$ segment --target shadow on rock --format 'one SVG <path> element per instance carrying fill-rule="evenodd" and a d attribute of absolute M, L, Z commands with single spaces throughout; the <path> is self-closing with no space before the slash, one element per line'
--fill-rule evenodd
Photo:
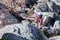
<path fill-rule="evenodd" d="M 2 38 L 2 40 L 27 40 L 27 39 L 22 37 L 15 34 L 9 33 L 5 33 Z"/>

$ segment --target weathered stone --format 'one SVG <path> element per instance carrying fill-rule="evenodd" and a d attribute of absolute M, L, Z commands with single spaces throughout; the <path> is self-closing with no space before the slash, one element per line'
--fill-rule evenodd
<path fill-rule="evenodd" d="M 52 31 L 53 29 L 56 34 L 60 34 L 60 21 L 56 21 L 52 29 Z"/>
<path fill-rule="evenodd" d="M 54 11 L 53 7 L 54 7 L 55 5 L 56 8 L 55 4 L 52 2 L 48 2 L 46 3 L 48 7 L 49 10 L 50 8 L 50 11 Z M 53 5 L 54 5 L 54 6 L 53 6 Z"/>
<path fill-rule="evenodd" d="M 50 12 L 57 12 L 57 14 L 60 10 L 59 11 L 60 8 L 53 2 L 47 2 L 48 7 L 50 10 Z"/>
<path fill-rule="evenodd" d="M 37 0 L 27 0 L 26 3 L 26 7 L 30 8 L 35 4 L 37 3 Z"/>
<path fill-rule="evenodd" d="M 60 0 L 50 0 L 56 3 L 56 5 L 60 5 Z"/>
<path fill-rule="evenodd" d="M 1 8 L 0 11 L 0 27 L 5 25 L 18 23 L 18 21 L 15 17 L 10 14 L 8 9 L 4 8 Z"/>
<path fill-rule="evenodd" d="M 48 7 L 46 3 L 38 3 L 36 9 L 42 10 L 40 11 L 43 12 L 48 12 L 48 10 L 49 12 Z"/>
<path fill-rule="evenodd" d="M 60 29 L 60 21 L 56 21 L 53 27 L 53 29 Z"/>
<path fill-rule="evenodd" d="M 0 3 L 4 4 L 5 6 L 7 6 L 8 9 L 13 10 L 14 12 L 16 12 L 20 10 L 20 5 L 25 5 L 25 0 L 0 0 Z M 15 10 L 15 11 L 14 11 Z"/>
<path fill-rule="evenodd" d="M 35 6 L 36 10 L 38 9 L 42 12 L 57 12 L 57 14 L 60 10 L 60 6 L 57 5 L 53 2 L 51 2 L 47 1 L 49 2 L 44 2 L 38 3 L 36 7 Z"/>
<path fill-rule="evenodd" d="M 47 38 L 44 36 L 44 34 L 40 31 L 37 28 L 29 24 L 29 22 L 26 21 L 26 22 L 23 21 L 22 23 L 19 23 L 19 24 L 12 24 L 12 25 L 8 25 L 0 29 L 0 39 L 2 37 L 2 38 L 5 38 L 3 40 L 5 40 L 7 39 L 10 40 L 11 39 L 11 40 L 47 40 Z M 3 36 L 5 34 L 5 36 Z M 2 36 L 3 36 L 3 37 Z M 6 36 L 6 37 L 5 37 Z"/>
<path fill-rule="evenodd" d="M 43 20 L 43 25 L 46 25 L 47 27 L 48 23 L 49 25 L 51 21 L 51 17 L 47 16 L 45 16 Z"/>
<path fill-rule="evenodd" d="M 49 38 L 49 40 L 60 40 L 60 36 L 57 36 Z"/>
<path fill-rule="evenodd" d="M 49 0 L 38 0 L 38 2 L 49 2 Z"/>

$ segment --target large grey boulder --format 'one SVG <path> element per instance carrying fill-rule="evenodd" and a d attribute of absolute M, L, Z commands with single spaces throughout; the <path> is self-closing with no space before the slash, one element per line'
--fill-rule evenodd
<path fill-rule="evenodd" d="M 50 0 L 56 3 L 56 5 L 60 5 L 60 0 Z"/>
<path fill-rule="evenodd" d="M 6 6 L 8 6 L 6 7 L 10 10 L 13 10 L 15 12 L 19 11 L 20 7 L 20 5 L 23 6 L 21 5 L 25 5 L 25 0 L 0 0 L 0 3 L 4 4 Z"/>
<path fill-rule="evenodd" d="M 17 6 L 19 4 L 24 5 L 25 4 L 25 0 L 0 0 L 0 3 L 7 5 L 5 6 L 13 7 L 15 2 L 16 4 L 17 2 Z"/>
<path fill-rule="evenodd" d="M 59 5 L 57 5 L 53 2 L 47 2 L 48 8 L 53 12 L 57 12 L 57 14 L 60 10 L 60 8 L 57 6 Z"/>
<path fill-rule="evenodd" d="M 60 21 L 56 21 L 53 27 L 53 29 L 60 29 Z"/>
<path fill-rule="evenodd" d="M 47 40 L 47 39 L 41 31 L 40 31 L 35 27 L 29 24 L 29 22 L 25 21 L 27 22 L 23 21 L 22 23 L 16 24 L 8 25 L 0 29 L 0 40 L 2 37 L 2 40 Z"/>
<path fill-rule="evenodd" d="M 37 0 L 27 0 L 26 3 L 27 8 L 28 7 L 32 6 L 37 3 Z"/>
<path fill-rule="evenodd" d="M 39 0 L 36 2 L 49 2 L 49 0 Z"/>
<path fill-rule="evenodd" d="M 6 6 L 0 3 L 0 28 L 3 26 L 10 24 L 14 24 L 19 22 L 18 21 L 14 16 L 10 14 L 9 10 L 5 7 Z"/>
<path fill-rule="evenodd" d="M 36 7 L 36 11 L 38 9 L 42 12 L 48 12 L 49 11 L 48 8 L 47 4 L 42 2 L 43 3 L 38 3 Z"/>
<path fill-rule="evenodd" d="M 56 21 L 52 29 L 56 34 L 60 34 L 60 21 L 58 21 L 60 20 Z"/>
<path fill-rule="evenodd" d="M 58 20 L 60 20 L 60 14 L 58 17 Z"/>
<path fill-rule="evenodd" d="M 60 36 L 57 36 L 49 38 L 49 40 L 60 40 Z"/>
<path fill-rule="evenodd" d="M 47 1 L 49 2 L 42 2 L 37 4 L 36 9 L 38 9 L 42 12 L 57 12 L 57 14 L 60 10 L 60 6 L 57 5 L 53 2 L 51 2 Z M 46 1 L 47 0 L 45 0 L 45 1 Z"/>

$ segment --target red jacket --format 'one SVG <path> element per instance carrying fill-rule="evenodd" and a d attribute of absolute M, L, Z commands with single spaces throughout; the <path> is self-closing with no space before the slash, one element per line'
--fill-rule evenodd
<path fill-rule="evenodd" d="M 41 26 L 42 24 L 43 19 L 38 17 L 36 14 L 34 14 L 35 16 L 36 21 L 40 23 Z"/>
<path fill-rule="evenodd" d="M 42 24 L 43 19 L 41 18 L 39 18 L 39 22 L 41 26 Z"/>
<path fill-rule="evenodd" d="M 42 24 L 42 20 L 43 22 L 42 18 L 39 18 L 37 14 L 38 13 L 34 11 L 34 13 L 36 21 L 40 23 L 41 26 Z"/>

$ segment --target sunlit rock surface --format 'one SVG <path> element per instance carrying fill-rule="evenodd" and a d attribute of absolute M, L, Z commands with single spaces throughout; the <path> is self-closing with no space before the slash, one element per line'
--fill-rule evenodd
<path fill-rule="evenodd" d="M 56 3 L 56 5 L 60 5 L 60 0 L 50 0 Z"/>
<path fill-rule="evenodd" d="M 57 14 L 60 10 L 60 6 L 57 5 L 53 2 L 42 2 L 37 4 L 36 9 L 38 9 L 42 12 L 57 12 Z"/>
<path fill-rule="evenodd" d="M 55 23 L 53 29 L 60 29 L 60 21 L 58 20 L 59 21 L 55 21 Z"/>
<path fill-rule="evenodd" d="M 49 0 L 38 0 L 38 2 L 47 2 L 51 0 Z"/>
<path fill-rule="evenodd" d="M 60 32 L 60 22 L 59 21 L 60 20 L 60 16 L 58 14 L 60 12 L 60 0 L 39 0 L 37 1 L 37 0 L 0 0 L 0 26 L 4 27 L 0 29 L 0 38 L 2 38 L 2 40 L 47 40 L 43 33 L 43 35 L 41 31 L 39 32 L 39 30 L 38 29 L 34 27 L 35 25 L 33 26 L 29 24 L 30 23 L 25 21 L 25 22 L 22 23 L 18 23 L 18 21 L 20 19 L 21 20 L 20 13 L 23 13 L 23 15 L 25 15 L 25 11 L 24 8 L 28 9 L 26 7 L 28 7 L 29 10 L 28 11 L 30 12 L 32 7 L 33 8 L 33 5 L 36 5 L 35 8 L 37 10 L 37 12 L 39 12 L 44 15 L 43 16 L 45 17 L 46 15 L 50 17 L 55 18 L 56 20 L 55 23 L 53 27 L 52 30 L 56 31 L 56 32 Z M 59 29 L 59 30 L 56 31 L 56 29 Z M 18 16 L 19 18 L 17 18 Z M 55 18 L 56 16 L 57 18 Z M 6 25 L 5 27 L 4 25 Z M 37 4 L 36 3 L 37 2 Z M 10 13 L 10 12 L 12 12 Z M 13 13 L 11 14 L 11 13 Z M 13 15 L 15 15 L 13 16 Z M 8 25 L 8 24 L 10 24 Z M 57 40 L 58 40 L 59 38 Z M 16 18 L 17 18 L 17 19 Z M 17 23 L 17 24 L 16 23 Z M 10 25 L 11 24 L 11 25 Z M 3 25 L 3 26 L 2 25 Z"/>
<path fill-rule="evenodd" d="M 29 24 L 29 22 L 25 21 L 27 22 L 22 21 L 24 22 L 17 24 L 8 25 L 3 28 L 0 29 L 0 38 L 2 38 L 2 40 L 11 40 L 9 39 L 14 40 L 47 40 L 47 39 L 41 31 L 40 31 L 35 27 Z M 5 35 L 5 36 L 4 37 L 4 35 Z"/>
<path fill-rule="evenodd" d="M 60 40 L 60 36 L 57 36 L 49 38 L 49 40 Z"/>

